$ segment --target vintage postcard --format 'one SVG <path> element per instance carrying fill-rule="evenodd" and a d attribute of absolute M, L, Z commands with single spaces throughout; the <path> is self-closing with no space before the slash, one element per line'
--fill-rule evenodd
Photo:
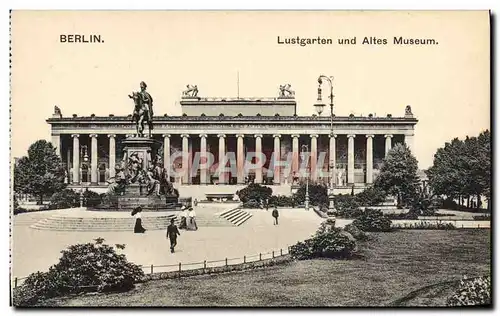
<path fill-rule="evenodd" d="M 491 306 L 491 251 L 490 11 L 12 11 L 11 16 L 11 305 L 18 307 L 48 306 L 171 307 L 340 307 Z"/>

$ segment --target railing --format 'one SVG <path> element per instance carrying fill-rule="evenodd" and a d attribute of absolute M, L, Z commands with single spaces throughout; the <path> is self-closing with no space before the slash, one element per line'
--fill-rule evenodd
<path fill-rule="evenodd" d="M 234 258 L 226 258 L 218 260 L 206 260 L 198 262 L 182 263 L 158 265 L 151 264 L 145 265 L 140 265 L 146 275 L 151 275 L 159 273 L 176 273 L 175 277 L 182 277 L 183 272 L 195 271 L 200 270 L 198 274 L 212 273 L 216 273 L 219 271 L 208 271 L 209 269 L 218 268 L 226 268 L 238 266 L 248 264 L 262 262 L 280 258 L 289 255 L 290 251 L 290 245 L 288 247 L 273 251 L 240 257 Z M 20 286 L 27 277 L 16 277 L 12 280 L 14 289 Z M 222 269 L 220 272 L 224 272 Z"/>

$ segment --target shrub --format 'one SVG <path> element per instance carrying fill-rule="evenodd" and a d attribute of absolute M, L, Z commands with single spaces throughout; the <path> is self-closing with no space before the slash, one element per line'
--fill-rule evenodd
<path fill-rule="evenodd" d="M 261 208 L 261 204 L 260 201 L 259 201 L 252 199 L 245 202 L 244 202 L 242 206 L 245 208 L 253 209 L 257 208 Z"/>
<path fill-rule="evenodd" d="M 296 203 L 294 197 L 292 196 L 279 195 L 277 196 L 274 195 L 269 198 L 269 205 L 271 206 L 284 207 L 294 207 Z"/>
<path fill-rule="evenodd" d="M 374 186 L 370 186 L 372 187 L 367 188 L 361 192 L 354 196 L 358 204 L 365 206 L 373 206 L 378 205 L 385 201 L 386 196 L 386 192 Z"/>
<path fill-rule="evenodd" d="M 316 233 L 312 238 L 307 239 L 303 242 L 299 242 L 290 248 L 290 253 L 293 259 L 302 260 L 321 257 L 328 258 L 349 258 L 356 250 L 356 241 L 352 235 L 342 230 L 342 229 L 333 227 L 331 220 L 328 220 L 322 224 Z"/>
<path fill-rule="evenodd" d="M 141 280 L 144 274 L 141 267 L 127 261 L 125 255 L 116 253 L 115 249 L 111 246 L 103 244 L 104 239 L 98 237 L 94 243 L 79 244 L 71 246 L 62 251 L 62 256 L 58 263 L 49 268 L 49 272 L 37 272 L 30 275 L 21 286 L 14 290 L 13 300 L 15 306 L 27 306 L 34 305 L 40 300 L 62 295 L 90 290 L 96 290 L 101 292 L 110 291 L 127 290 L 133 287 L 133 284 Z M 116 248 L 123 249 L 125 245 L 116 245 Z"/>
<path fill-rule="evenodd" d="M 322 184 L 315 184 L 313 183 L 308 185 L 309 193 L 309 197 L 310 205 L 318 206 L 323 205 L 328 205 L 328 190 L 326 186 Z M 302 183 L 297 192 L 293 195 L 297 204 L 305 204 L 306 185 Z"/>
<path fill-rule="evenodd" d="M 352 235 L 356 240 L 363 241 L 369 240 L 370 238 L 369 234 L 351 223 L 351 224 L 346 225 L 344 228 L 344 230 Z"/>
<path fill-rule="evenodd" d="M 80 202 L 80 194 L 70 189 L 64 189 L 64 190 L 54 193 L 50 199 L 49 208 L 54 209 L 61 209 L 74 207 L 78 207 Z"/>
<path fill-rule="evenodd" d="M 100 204 L 101 204 L 102 198 L 102 196 L 96 192 L 94 191 L 89 190 L 85 190 L 83 194 L 84 202 L 84 206 L 90 207 L 94 207 Z"/>
<path fill-rule="evenodd" d="M 359 208 L 360 206 L 356 198 L 350 195 L 339 195 L 335 197 L 335 207 L 337 211 L 336 216 L 343 218 L 356 218 L 362 214 L 362 210 Z"/>
<path fill-rule="evenodd" d="M 458 205 L 454 200 L 450 198 L 445 198 L 447 199 L 442 200 L 440 205 L 439 208 L 446 209 L 456 210 L 458 209 Z"/>
<path fill-rule="evenodd" d="M 238 195 L 239 199 L 242 203 L 245 203 L 251 200 L 260 201 L 265 201 L 271 197 L 272 193 L 272 189 L 268 187 L 253 183 L 235 193 Z"/>
<path fill-rule="evenodd" d="M 386 232 L 391 230 L 392 221 L 379 210 L 370 209 L 366 209 L 361 216 L 358 217 L 351 223 L 356 226 L 360 229 L 366 232 L 380 232 L 378 231 Z"/>
<path fill-rule="evenodd" d="M 462 306 L 485 305 L 491 305 L 491 276 L 481 277 L 472 279 L 468 279 L 465 276 L 461 281 L 459 287 L 452 296 L 448 298 L 447 303 L 448 306 Z"/>

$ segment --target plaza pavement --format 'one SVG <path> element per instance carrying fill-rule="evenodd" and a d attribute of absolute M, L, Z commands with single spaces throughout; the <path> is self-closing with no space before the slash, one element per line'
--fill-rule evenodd
<path fill-rule="evenodd" d="M 135 234 L 131 232 L 83 232 L 49 231 L 32 229 L 26 223 L 16 225 L 16 221 L 22 223 L 24 214 L 15 216 L 12 237 L 12 276 L 17 277 L 24 277 L 35 271 L 47 271 L 51 265 L 57 263 L 60 257 L 60 251 L 73 244 L 91 242 L 98 237 L 104 238 L 106 243 L 111 245 L 120 244 L 125 244 L 126 248 L 122 250 L 129 260 L 137 264 L 146 266 L 155 265 L 176 265 L 180 262 L 187 263 L 229 259 L 276 251 L 276 253 L 312 235 L 323 220 L 315 212 L 298 209 L 280 209 L 279 225 L 273 225 L 273 219 L 270 211 L 260 210 L 248 210 L 253 216 L 241 226 L 235 227 L 200 227 L 198 231 L 187 231 L 181 230 L 175 254 L 170 253 L 169 242 L 165 237 L 165 231 L 148 231 L 144 234 Z M 48 212 L 37 212 L 39 217 L 48 216 Z M 221 211 L 220 206 L 214 207 L 214 211 Z M 162 270 L 167 271 L 175 269 L 171 267 Z M 150 215 L 144 212 L 144 216 Z"/>

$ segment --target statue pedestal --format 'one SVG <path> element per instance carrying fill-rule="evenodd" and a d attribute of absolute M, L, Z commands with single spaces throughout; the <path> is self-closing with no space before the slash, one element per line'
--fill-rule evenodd
<path fill-rule="evenodd" d="M 147 184 L 137 182 L 126 185 L 124 195 L 109 196 L 107 203 L 97 206 L 96 209 L 104 210 L 127 211 L 131 211 L 140 205 L 144 211 L 160 211 L 179 210 L 181 206 L 177 195 L 161 195 L 159 196 L 154 193 L 148 195 Z M 145 171 L 152 167 L 162 143 L 153 139 L 145 137 L 128 137 L 122 143 L 124 146 L 124 162 L 130 162 L 132 156 L 137 156 L 136 162 L 141 165 L 135 167 L 139 170 Z M 124 171 L 127 176 L 132 176 L 133 170 L 128 170 L 129 166 Z"/>
<path fill-rule="evenodd" d="M 125 155 L 123 156 L 126 162 L 131 156 L 136 154 L 142 161 L 142 169 L 145 170 L 151 165 L 158 152 L 158 149 L 162 146 L 161 142 L 155 140 L 150 138 L 144 137 L 127 137 L 122 143 L 124 146 Z"/>

